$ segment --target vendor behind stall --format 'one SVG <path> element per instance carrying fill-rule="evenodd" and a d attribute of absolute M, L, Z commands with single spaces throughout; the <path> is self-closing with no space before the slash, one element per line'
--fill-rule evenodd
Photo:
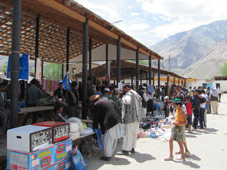
<path fill-rule="evenodd" d="M 60 104 L 64 106 L 66 106 L 66 101 L 65 103 L 66 99 L 65 97 L 66 91 L 64 89 L 63 84 L 64 83 L 60 82 L 59 83 L 58 89 L 54 92 L 55 101 Z"/>

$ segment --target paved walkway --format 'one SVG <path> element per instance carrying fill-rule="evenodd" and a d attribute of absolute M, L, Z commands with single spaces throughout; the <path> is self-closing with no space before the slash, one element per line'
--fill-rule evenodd
<path fill-rule="evenodd" d="M 208 127 L 204 130 L 198 130 L 192 134 L 186 133 L 187 138 L 186 138 L 189 149 L 191 153 L 190 158 L 187 158 L 185 162 L 179 161 L 173 161 L 167 162 L 163 159 L 168 156 L 169 152 L 168 147 L 168 143 L 157 139 L 147 138 L 142 138 L 138 140 L 138 145 L 136 149 L 137 152 L 133 155 L 127 156 L 121 156 L 115 155 L 111 161 L 107 162 L 100 161 L 98 157 L 86 158 L 88 163 L 88 170 L 150 170 L 186 170 L 190 169 L 213 170 L 227 170 L 227 95 L 222 96 L 222 103 L 220 103 L 219 111 L 219 115 L 214 115 L 208 114 Z M 176 142 L 174 144 L 174 152 L 178 151 L 178 146 Z M 121 150 L 121 142 L 118 146 L 117 151 Z"/>

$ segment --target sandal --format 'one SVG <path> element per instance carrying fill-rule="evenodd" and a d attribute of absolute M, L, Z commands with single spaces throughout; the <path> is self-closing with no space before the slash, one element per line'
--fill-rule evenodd
<path fill-rule="evenodd" d="M 186 158 L 190 157 L 190 152 L 185 152 L 185 156 Z"/>
<path fill-rule="evenodd" d="M 172 161 L 173 159 L 173 157 L 168 157 L 163 160 L 167 161 Z"/>

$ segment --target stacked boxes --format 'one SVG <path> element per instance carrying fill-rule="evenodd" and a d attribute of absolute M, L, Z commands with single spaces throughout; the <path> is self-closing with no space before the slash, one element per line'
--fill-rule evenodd
<path fill-rule="evenodd" d="M 51 132 L 53 132 L 54 128 L 45 127 L 41 126 L 35 126 L 29 125 L 31 126 L 26 126 L 8 130 L 7 135 L 7 144 L 8 154 L 7 169 L 14 170 L 36 170 L 53 169 L 57 170 L 70 169 L 71 165 L 72 144 L 72 140 L 68 138 L 68 132 L 63 131 L 63 136 L 67 136 L 67 140 L 61 141 L 53 144 L 49 143 L 44 145 L 45 141 L 53 141 L 53 134 L 51 139 Z M 50 133 L 47 136 L 47 130 Z M 60 127 L 66 127 L 65 125 Z M 54 138 L 58 140 L 60 138 Z M 66 137 L 60 139 L 65 139 Z M 46 138 L 43 137 L 46 135 Z M 59 129 L 63 129 L 65 128 L 61 128 Z"/>
<path fill-rule="evenodd" d="M 52 136 L 52 143 L 56 143 L 57 142 L 62 141 L 69 138 L 69 123 L 62 122 L 46 121 L 47 122 L 42 122 L 34 124 L 32 125 L 38 126 L 49 127 L 51 128 Z"/>

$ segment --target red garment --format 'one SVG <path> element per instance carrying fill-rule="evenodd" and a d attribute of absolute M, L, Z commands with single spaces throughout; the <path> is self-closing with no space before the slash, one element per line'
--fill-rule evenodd
<path fill-rule="evenodd" d="M 192 104 L 189 100 L 186 104 L 187 115 L 192 115 Z"/>

